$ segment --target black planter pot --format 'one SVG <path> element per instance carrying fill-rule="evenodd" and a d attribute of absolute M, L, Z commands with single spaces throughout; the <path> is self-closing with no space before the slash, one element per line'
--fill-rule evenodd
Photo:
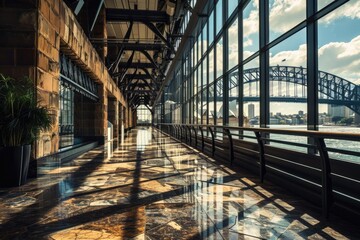
<path fill-rule="evenodd" d="M 14 187 L 22 185 L 26 182 L 29 164 L 30 157 L 31 145 L 23 145 L 25 146 L 9 147 L 4 147 L 0 149 L 0 187 Z"/>
<path fill-rule="evenodd" d="M 31 151 L 31 146 L 30 144 L 28 145 L 24 145 L 23 148 L 22 166 L 22 172 L 21 181 L 21 185 L 25 184 L 26 183 L 29 170 L 30 157 Z"/>

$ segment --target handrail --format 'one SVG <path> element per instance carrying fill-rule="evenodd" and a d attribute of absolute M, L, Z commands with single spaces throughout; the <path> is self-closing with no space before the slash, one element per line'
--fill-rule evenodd
<path fill-rule="evenodd" d="M 360 134 L 350 133 L 339 133 L 318 131 L 308 130 L 286 130 L 282 129 L 262 128 L 239 127 L 231 126 L 213 125 L 191 124 L 178 124 L 176 125 L 183 126 L 187 126 L 202 127 L 206 128 L 210 127 L 215 128 L 226 128 L 230 130 L 235 130 L 250 131 L 255 132 L 255 131 L 267 133 L 279 134 L 290 135 L 294 135 L 308 137 L 317 137 L 333 139 L 347 140 L 351 140 L 360 141 Z M 174 124 L 160 123 L 158 124 L 161 125 L 172 125 Z"/>
<path fill-rule="evenodd" d="M 233 130 L 242 131 L 249 131 L 253 132 L 255 136 L 251 138 L 256 138 L 259 149 L 260 179 L 263 183 L 266 172 L 266 163 L 265 159 L 266 151 L 265 145 L 266 147 L 270 141 L 274 142 L 318 150 L 321 161 L 321 170 L 322 176 L 321 178 L 322 194 L 321 193 L 323 215 L 328 218 L 330 208 L 333 202 L 333 188 L 331 176 L 331 171 L 330 158 L 328 152 L 336 152 L 356 156 L 360 156 L 360 153 L 353 151 L 326 147 L 325 139 L 350 140 L 360 142 L 360 134 L 348 133 L 338 133 L 322 132 L 307 130 L 286 130 L 282 129 L 260 128 L 239 127 L 231 126 L 214 125 L 194 124 L 176 124 L 180 129 L 184 128 L 186 136 L 186 143 L 187 141 L 187 133 L 186 129 L 189 129 L 190 134 L 189 139 L 191 145 L 191 129 L 193 129 L 195 133 L 195 138 L 196 146 L 197 148 L 197 138 L 198 133 L 196 129 L 200 130 L 202 142 L 201 150 L 204 151 L 204 137 L 203 130 L 210 132 L 211 146 L 211 150 L 212 156 L 215 156 L 216 149 L 215 144 L 216 132 L 222 132 L 215 129 L 223 129 L 222 133 L 229 138 L 229 150 L 230 164 L 233 165 L 234 155 L 233 136 L 239 136 L 238 134 L 230 132 Z M 272 139 L 266 136 L 269 134 L 273 134 L 292 135 L 312 138 L 315 140 L 314 144 L 309 144 L 295 143 Z M 173 124 L 158 124 L 161 125 L 175 125 Z"/>

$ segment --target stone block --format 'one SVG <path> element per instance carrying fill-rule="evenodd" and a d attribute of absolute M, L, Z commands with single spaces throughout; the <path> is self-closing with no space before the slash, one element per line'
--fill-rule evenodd
<path fill-rule="evenodd" d="M 34 48 L 17 48 L 16 51 L 16 64 L 19 65 L 26 65 L 35 66 L 36 52 Z"/>
<path fill-rule="evenodd" d="M 58 50 L 60 50 L 60 37 L 58 33 L 55 33 L 55 48 Z"/>
<path fill-rule="evenodd" d="M 29 77 L 30 79 L 34 79 L 35 77 L 35 67 L 33 66 L 1 66 L 0 64 L 0 72 L 5 75 L 10 76 L 14 78 L 18 78 Z"/>
<path fill-rule="evenodd" d="M 2 8 L 1 8 L 0 9 L 0 25 L 1 29 L 10 30 L 14 29 L 21 30 L 35 30 L 36 26 L 36 11 L 32 9 L 31 10 L 25 9 Z"/>
<path fill-rule="evenodd" d="M 52 92 L 55 93 L 59 93 L 59 77 L 53 77 L 52 84 Z"/>
<path fill-rule="evenodd" d="M 39 17 L 39 29 L 38 29 L 41 34 L 47 39 L 49 38 L 49 23 L 44 17 L 40 16 Z"/>
<path fill-rule="evenodd" d="M 50 16 L 50 8 L 49 3 L 45 0 L 40 0 L 39 3 L 39 9 L 41 14 L 48 20 L 49 20 Z"/>
<path fill-rule="evenodd" d="M 43 155 L 45 156 L 50 154 L 51 152 L 51 138 L 49 134 L 45 134 L 47 135 L 43 135 L 42 139 L 41 137 L 43 144 Z"/>
<path fill-rule="evenodd" d="M 0 48 L 0 65 L 15 65 L 15 49 L 13 48 Z"/>
<path fill-rule="evenodd" d="M 52 9 L 54 13 L 54 14 L 59 15 L 60 13 L 60 6 L 62 2 L 58 0 L 53 0 L 52 3 Z"/>
<path fill-rule="evenodd" d="M 39 101 L 42 106 L 50 107 L 50 93 L 38 87 L 38 92 L 37 96 Z"/>
<path fill-rule="evenodd" d="M 58 58 L 54 60 L 52 59 L 49 60 L 49 72 L 53 74 L 54 75 L 59 75 L 60 70 L 59 57 L 56 57 Z M 53 48 L 54 52 L 54 56 L 58 56 L 59 54 L 58 50 L 57 50 Z"/>
<path fill-rule="evenodd" d="M 18 21 L 21 27 L 27 26 L 35 30 L 36 29 L 36 25 L 37 19 L 36 12 L 33 10 L 29 11 L 27 11 L 21 12 L 21 13 L 18 18 Z"/>
<path fill-rule="evenodd" d="M 40 52 L 38 52 L 38 67 L 47 72 L 49 69 L 49 61 L 48 57 L 47 57 L 43 54 Z"/>
<path fill-rule="evenodd" d="M 62 36 L 65 43 L 69 44 L 69 33 L 70 35 L 69 27 L 66 25 L 65 24 L 64 32 L 63 36 Z"/>
<path fill-rule="evenodd" d="M 56 32 L 58 32 L 58 30 L 56 30 L 52 27 L 50 25 L 49 32 L 49 38 L 47 39 L 51 45 L 55 47 L 56 43 Z"/>
<path fill-rule="evenodd" d="M 53 85 L 52 87 L 53 81 L 53 76 L 51 74 L 40 69 L 37 69 L 38 77 L 38 87 L 39 87 L 43 90 L 48 92 L 52 92 L 53 90 Z"/>
<path fill-rule="evenodd" d="M 11 0 L 2 0 L 4 7 L 11 8 L 16 8 L 31 9 L 35 9 L 37 1 L 35 0 L 15 0 L 17 1 Z"/>
<path fill-rule="evenodd" d="M 47 40 L 44 36 L 39 34 L 38 39 L 38 50 L 39 50 L 43 53 L 49 57 L 50 56 L 49 49 L 49 44 Z"/>
<path fill-rule="evenodd" d="M 49 97 L 49 107 L 53 109 L 59 109 L 59 94 L 55 93 L 51 93 Z"/>
<path fill-rule="evenodd" d="M 51 10 L 50 11 L 50 23 L 56 31 L 59 31 L 60 24 L 60 20 L 58 15 L 56 14 Z"/>
<path fill-rule="evenodd" d="M 22 48 L 30 47 L 34 47 L 35 45 L 35 31 L 33 32 L 24 32 L 4 31 L 0 31 L 0 46 L 3 47 L 24 47 Z"/>

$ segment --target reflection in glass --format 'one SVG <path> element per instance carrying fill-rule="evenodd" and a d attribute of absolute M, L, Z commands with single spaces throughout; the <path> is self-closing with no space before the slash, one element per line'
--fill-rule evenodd
<path fill-rule="evenodd" d="M 210 52 L 208 58 L 209 56 L 209 84 L 213 83 L 214 79 L 214 48 L 212 48 Z"/>
<path fill-rule="evenodd" d="M 247 58 L 256 52 L 259 48 L 259 30 L 258 32 L 259 26 L 259 7 L 258 0 L 251 0 L 247 5 L 244 10 L 243 15 L 243 43 L 242 41 L 243 47 L 243 59 Z"/>
<path fill-rule="evenodd" d="M 209 41 L 209 45 L 211 45 L 214 40 L 214 11 L 212 11 L 209 18 L 209 35 L 208 37 Z"/>
<path fill-rule="evenodd" d="M 238 50 L 239 52 L 238 43 L 238 19 L 236 18 L 235 20 L 228 30 L 228 67 L 227 71 L 228 70 L 232 68 L 238 64 Z"/>
<path fill-rule="evenodd" d="M 279 128 L 284 128 L 290 125 L 294 128 L 305 130 L 307 127 L 307 94 L 306 69 L 307 59 L 306 34 L 305 30 L 301 30 L 287 39 L 270 49 L 270 67 L 269 71 L 270 96 L 270 119 L 269 123 L 270 127 Z"/>
<path fill-rule="evenodd" d="M 219 33 L 223 25 L 223 13 L 222 9 L 223 1 L 221 0 L 219 0 L 216 5 L 216 36 Z"/>
<path fill-rule="evenodd" d="M 244 65 L 243 70 L 244 68 L 243 81 L 243 93 L 244 97 L 243 106 L 243 127 L 258 127 L 260 119 L 259 118 L 260 113 L 259 108 L 259 75 L 258 71 L 259 67 L 259 60 L 260 59 L 256 58 Z"/>
<path fill-rule="evenodd" d="M 214 124 L 215 112 L 215 105 L 214 103 L 215 99 L 214 84 L 211 84 L 209 87 L 208 91 L 209 96 L 208 111 L 209 124 L 212 125 Z"/>
<path fill-rule="evenodd" d="M 218 78 L 223 75 L 223 38 L 222 38 L 217 42 L 216 47 L 216 78 Z"/>
<path fill-rule="evenodd" d="M 232 126 L 238 126 L 239 121 L 238 118 L 238 104 L 239 88 L 238 89 L 239 82 L 238 71 L 236 68 L 235 70 L 231 72 L 228 76 L 229 92 L 229 125 Z"/>
<path fill-rule="evenodd" d="M 203 38 L 202 51 L 202 55 L 204 55 L 207 50 L 208 44 L 208 39 L 207 28 L 208 24 L 206 23 L 203 28 L 202 32 Z"/>
<path fill-rule="evenodd" d="M 216 115 L 216 125 L 223 125 L 223 78 L 222 80 L 221 78 L 216 81 L 216 103 L 215 107 Z"/>
<path fill-rule="evenodd" d="M 227 5 L 228 3 L 228 16 L 229 18 L 237 6 L 238 4 L 238 0 L 226 0 L 228 1 Z"/>
<path fill-rule="evenodd" d="M 360 26 L 360 5 L 358 0 L 351 0 L 323 17 L 318 22 L 318 57 L 319 79 L 320 83 L 331 83 L 319 89 L 319 130 L 331 132 L 360 133 L 360 110 L 359 95 L 354 94 L 360 87 L 360 28 L 355 26 Z M 327 146 L 348 150 L 360 149 L 360 143 L 335 140 L 327 140 Z M 330 152 L 331 157 L 344 159 L 357 162 L 359 158 L 352 156 L 347 156 Z M 319 8 L 329 3 L 329 1 L 319 1 Z"/>
<path fill-rule="evenodd" d="M 297 25 L 306 18 L 306 0 L 288 0 L 284 1 L 280 0 L 269 0 L 269 8 L 270 14 L 269 18 L 270 32 L 270 41 L 271 41 L 278 37 L 292 28 Z"/>
<path fill-rule="evenodd" d="M 332 2 L 334 2 L 334 0 L 316 0 L 318 1 L 317 6 L 318 10 L 320 10 Z"/>

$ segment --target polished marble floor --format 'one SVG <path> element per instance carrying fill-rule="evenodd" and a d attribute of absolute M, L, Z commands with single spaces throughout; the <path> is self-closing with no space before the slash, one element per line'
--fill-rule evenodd
<path fill-rule="evenodd" d="M 69 163 L 60 165 L 57 159 L 41 163 L 39 167 L 40 177 L 19 188 L 7 189 L 0 189 L 0 239 L 157 239 L 327 239 L 360 239 L 359 227 L 333 217 L 326 221 L 321 218 L 319 212 L 309 204 L 268 183 L 260 184 L 257 178 L 242 170 L 235 171 L 168 137 L 151 128 L 138 128 L 131 131 L 123 144 L 110 159 L 106 159 L 101 148 L 92 150 Z"/>

